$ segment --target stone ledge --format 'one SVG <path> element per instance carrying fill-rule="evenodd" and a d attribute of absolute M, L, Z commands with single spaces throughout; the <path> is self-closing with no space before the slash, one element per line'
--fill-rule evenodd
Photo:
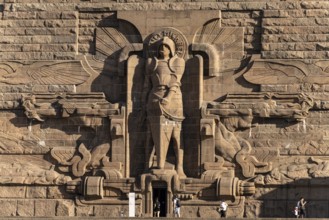
<path fill-rule="evenodd" d="M 139 220 L 139 219 L 148 220 L 153 220 L 158 218 L 148 217 L 138 217 L 134 218 L 120 217 L 115 218 L 103 217 L 86 216 L 84 217 L 70 217 L 64 216 L 66 217 L 0 217 L 0 220 L 39 220 L 37 219 L 44 220 L 57 220 L 61 219 L 75 220 L 79 219 L 80 220 L 87 220 L 85 219 L 91 220 L 89 219 L 98 220 L 109 220 L 114 219 L 119 220 L 130 220 L 134 219 Z M 169 218 L 163 217 L 162 217 L 158 219 L 166 219 L 171 220 L 169 219 L 192 220 L 200 220 L 201 218 L 185 218 L 183 217 L 179 218 L 167 217 Z M 292 220 L 297 218 L 257 218 L 257 220 Z M 256 219 L 254 218 L 233 218 L 227 217 L 228 219 L 233 220 L 241 220 Z M 309 220 L 326 220 L 329 218 L 306 218 Z M 210 220 L 219 219 L 219 217 L 217 218 L 203 218 L 201 219 L 204 220 Z"/>

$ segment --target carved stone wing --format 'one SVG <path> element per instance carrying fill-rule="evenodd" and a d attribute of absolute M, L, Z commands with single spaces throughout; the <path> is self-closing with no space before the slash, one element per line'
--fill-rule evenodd
<path fill-rule="evenodd" d="M 81 84 L 87 80 L 90 76 L 88 72 L 86 72 L 80 62 L 63 62 L 59 63 L 44 65 L 43 66 L 28 70 L 27 72 L 30 76 L 34 82 L 37 82 L 37 84 L 45 85 L 62 84 L 60 85 L 75 84 L 73 85 Z"/>
<path fill-rule="evenodd" d="M 92 57 L 87 57 L 89 64 L 93 70 L 100 73 L 105 72 L 110 75 L 113 74 L 117 74 L 120 76 L 124 76 L 124 66 L 131 52 L 143 50 L 143 45 L 141 35 L 135 27 L 129 23 L 121 21 L 119 21 L 119 26 L 115 28 L 111 27 L 102 27 L 96 29 L 96 46 L 95 44 L 96 55 Z"/>
<path fill-rule="evenodd" d="M 25 64 L 16 62 L 12 62 L 0 63 L 0 82 L 8 84 L 27 84 L 31 83 L 37 85 L 76 85 L 81 84 L 88 80 L 90 75 L 83 66 L 81 61 L 64 61 L 56 62 L 40 61 L 29 64 Z"/>
<path fill-rule="evenodd" d="M 246 80 L 251 83 L 256 84 L 264 84 L 262 85 L 271 84 L 273 85 L 278 84 L 309 83 L 325 84 L 329 83 L 329 73 L 327 72 L 329 63 L 324 61 L 320 62 L 312 63 L 306 63 L 302 61 L 292 60 L 288 61 L 280 60 L 255 60 L 249 65 L 251 65 L 250 69 L 243 75 Z"/>
<path fill-rule="evenodd" d="M 208 59 L 207 64 L 208 65 L 205 69 L 205 74 L 211 76 L 220 76 L 221 73 L 225 71 L 230 71 L 235 68 L 236 65 L 240 65 L 240 59 L 242 59 L 244 55 L 244 39 L 243 41 L 244 32 L 243 28 L 233 27 L 220 27 L 220 19 L 215 19 L 206 23 L 196 31 L 191 47 L 191 48 L 194 53 L 207 54 Z M 231 59 L 223 66 L 223 60 L 228 60 L 229 57 Z"/>

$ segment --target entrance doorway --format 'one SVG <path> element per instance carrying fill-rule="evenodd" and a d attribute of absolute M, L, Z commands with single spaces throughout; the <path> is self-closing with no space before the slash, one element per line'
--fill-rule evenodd
<path fill-rule="evenodd" d="M 167 189 L 162 187 L 154 187 L 153 190 L 153 208 L 156 200 L 157 199 L 158 199 L 160 203 L 160 217 L 166 217 L 167 203 Z"/>

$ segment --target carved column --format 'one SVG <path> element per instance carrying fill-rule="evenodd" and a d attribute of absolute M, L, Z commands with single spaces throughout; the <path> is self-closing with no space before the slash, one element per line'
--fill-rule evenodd
<path fill-rule="evenodd" d="M 111 125 L 110 129 L 111 131 L 111 148 L 112 146 L 111 154 L 110 159 L 111 157 L 111 166 L 113 166 L 113 168 L 117 169 L 122 172 L 124 177 L 129 177 L 129 159 L 127 156 L 129 151 L 125 148 L 124 147 L 126 142 L 125 137 L 126 133 L 125 108 L 123 107 L 122 106 L 120 115 L 117 115 L 109 116 Z"/>

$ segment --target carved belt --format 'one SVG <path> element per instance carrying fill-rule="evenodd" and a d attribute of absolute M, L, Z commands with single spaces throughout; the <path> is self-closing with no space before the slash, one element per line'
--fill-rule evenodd
<path fill-rule="evenodd" d="M 156 90 L 166 90 L 170 87 L 164 85 L 160 85 L 156 87 Z"/>

